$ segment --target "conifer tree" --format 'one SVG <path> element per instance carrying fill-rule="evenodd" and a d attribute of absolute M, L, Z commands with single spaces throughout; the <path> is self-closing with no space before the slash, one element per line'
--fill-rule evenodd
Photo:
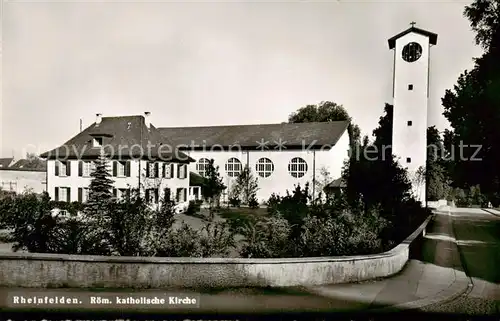
<path fill-rule="evenodd" d="M 94 170 L 90 175 L 92 178 L 89 188 L 88 200 L 85 209 L 85 214 L 92 216 L 98 215 L 103 216 L 106 210 L 106 209 L 113 197 L 112 189 L 114 181 L 110 178 L 111 174 L 109 170 L 109 164 L 108 160 L 105 156 L 102 150 L 101 154 L 95 162 L 95 166 Z"/>
<path fill-rule="evenodd" d="M 214 166 L 214 161 L 215 160 L 211 159 L 206 169 L 205 179 L 202 188 L 202 194 L 205 199 L 207 199 L 210 205 L 209 209 L 210 213 L 210 219 L 213 219 L 214 215 L 214 206 L 216 202 L 219 198 L 222 192 L 226 187 L 222 181 L 222 178 L 220 177 L 219 170 L 218 166 Z"/>
<path fill-rule="evenodd" d="M 240 198 L 244 204 L 248 205 L 252 195 L 255 195 L 258 190 L 258 178 L 254 177 L 248 165 L 246 165 L 238 177 L 237 176 L 236 184 L 240 193 Z"/>

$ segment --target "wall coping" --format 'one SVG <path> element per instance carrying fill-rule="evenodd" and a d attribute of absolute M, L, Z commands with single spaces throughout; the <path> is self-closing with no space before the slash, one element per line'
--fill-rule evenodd
<path fill-rule="evenodd" d="M 345 256 L 323 257 L 287 258 L 205 258 L 180 257 L 178 258 L 162 257 L 141 257 L 107 256 L 74 255 L 62 254 L 28 253 L 0 253 L 0 260 L 18 260 L 22 259 L 26 260 L 47 261 L 59 261 L 117 263 L 168 264 L 282 264 L 305 263 L 325 263 L 332 262 L 363 261 L 391 257 L 405 249 L 421 234 L 433 216 L 431 214 L 415 231 L 402 242 L 390 250 L 379 254 Z"/>

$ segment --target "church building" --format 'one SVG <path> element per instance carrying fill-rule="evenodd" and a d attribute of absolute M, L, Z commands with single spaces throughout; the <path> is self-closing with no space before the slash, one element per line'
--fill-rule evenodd
<path fill-rule="evenodd" d="M 189 170 L 203 176 L 210 159 L 214 159 L 214 165 L 219 168 L 219 172 L 227 189 L 223 201 L 227 201 L 229 193 L 233 187 L 240 172 L 247 165 L 258 182 L 257 198 L 260 203 L 267 201 L 273 192 L 284 196 L 287 190 L 292 191 L 295 185 L 300 184 L 303 188 L 308 182 L 311 194 L 318 195 L 322 180 L 326 179 L 322 173 L 328 172 L 331 181 L 340 177 L 342 167 L 349 154 L 349 148 L 348 121 L 343 121 L 331 122 L 295 123 L 193 127 L 159 128 L 160 133 L 171 140 L 176 147 L 197 161 L 189 164 Z"/>
<path fill-rule="evenodd" d="M 152 203 L 157 203 L 165 196 L 182 203 L 201 197 L 200 178 L 205 175 L 208 163 L 212 158 L 227 189 L 222 200 L 226 202 L 240 172 L 247 166 L 258 180 L 257 200 L 263 204 L 274 193 L 282 194 L 298 185 L 304 186 L 309 183 L 311 193 L 315 195 L 326 186 L 332 187 L 333 182 L 340 182 L 342 168 L 349 155 L 348 121 L 306 123 L 292 123 L 188 127 L 155 127 L 150 121 L 150 112 L 143 115 L 116 117 L 104 117 L 97 113 L 96 122 L 59 147 L 40 156 L 47 159 L 47 191 L 54 200 L 73 202 L 86 200 L 94 161 L 103 149 L 113 158 L 110 173 L 115 181 L 114 193 L 117 197 L 126 193 L 129 187 L 142 187 L 146 196 Z M 415 27 L 413 22 L 411 27 L 388 40 L 389 48 L 394 51 L 393 87 L 394 107 L 392 150 L 404 167 L 408 168 L 412 181 L 415 196 L 425 204 L 425 170 L 427 150 L 426 140 L 429 86 L 430 48 L 437 43 L 437 34 Z M 321 177 L 327 172 L 329 177 Z"/>

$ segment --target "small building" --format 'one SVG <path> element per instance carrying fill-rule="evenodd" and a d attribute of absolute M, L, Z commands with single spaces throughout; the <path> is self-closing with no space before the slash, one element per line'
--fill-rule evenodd
<path fill-rule="evenodd" d="M 189 194 L 190 196 L 190 200 L 202 200 L 202 196 L 201 191 L 203 185 L 204 179 L 202 176 L 196 173 L 192 172 L 189 173 L 190 177 L 190 190 Z"/>
<path fill-rule="evenodd" d="M 7 168 L 11 166 L 14 162 L 14 158 L 0 158 L 0 169 Z"/>
<path fill-rule="evenodd" d="M 323 188 L 324 191 L 327 198 L 334 198 L 339 196 L 343 194 L 346 186 L 342 179 L 343 178 L 339 178 L 334 180 Z"/>
<path fill-rule="evenodd" d="M 46 168 L 46 163 L 42 160 L 38 159 L 34 160 L 21 159 L 15 162 L 13 158 L 4 158 L 0 160 L 0 189 L 6 192 L 10 192 L 18 194 L 29 191 L 40 194 L 46 190 L 46 174 L 45 176 Z"/>

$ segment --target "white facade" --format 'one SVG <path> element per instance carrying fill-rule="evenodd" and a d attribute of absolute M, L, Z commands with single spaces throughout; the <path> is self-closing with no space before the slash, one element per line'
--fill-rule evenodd
<path fill-rule="evenodd" d="M 130 188 L 138 188 L 141 184 L 141 193 L 148 189 L 153 190 L 158 190 L 157 194 L 151 192 L 151 197 L 161 200 L 164 197 L 166 188 L 170 188 L 170 194 L 172 199 L 176 199 L 181 203 L 185 202 L 190 198 L 189 193 L 189 174 L 187 171 L 188 165 L 173 163 L 157 162 L 153 163 L 143 160 L 128 160 L 130 171 L 117 170 L 117 176 L 110 177 L 114 182 L 113 186 L 117 191 L 117 196 L 120 197 L 120 190 L 127 190 Z M 51 199 L 61 201 L 86 201 L 85 191 L 78 191 L 89 187 L 91 181 L 90 172 L 87 168 L 80 172 L 80 166 L 84 167 L 88 165 L 79 165 L 80 161 L 84 163 L 90 161 L 72 160 L 68 160 L 64 162 L 57 160 L 47 160 L 47 191 Z M 169 165 L 173 166 L 172 175 L 163 175 L 163 165 Z M 156 164 L 151 167 L 150 177 L 146 177 L 147 171 L 146 169 L 149 164 Z M 113 175 L 113 161 L 110 161 L 109 166 L 110 175 Z M 154 169 L 155 165 L 159 168 L 157 177 Z M 69 170 L 65 170 L 65 166 L 70 166 Z M 56 174 L 56 167 L 59 168 L 57 176 Z"/>
<path fill-rule="evenodd" d="M 307 146 L 302 149 L 296 150 L 289 150 L 285 149 L 279 150 L 258 150 L 242 151 L 238 150 L 228 151 L 186 151 L 186 153 L 197 162 L 189 164 L 189 171 L 204 175 L 200 170 L 200 160 L 214 160 L 214 165 L 219 167 L 219 172 L 225 185 L 228 187 L 226 193 L 230 191 L 236 180 L 236 176 L 231 177 L 226 170 L 226 165 L 231 158 L 236 158 L 241 164 L 240 171 L 246 164 L 250 168 L 253 176 L 258 178 L 259 189 L 257 193 L 257 198 L 260 203 L 266 202 L 273 193 L 279 194 L 284 196 L 287 190 L 292 191 L 295 185 L 300 184 L 303 188 L 308 181 L 311 193 L 313 190 L 313 181 L 321 179 L 320 177 L 322 168 L 327 169 L 330 173 L 332 180 L 341 176 L 341 172 L 344 161 L 348 158 L 349 142 L 348 131 L 346 130 L 335 145 L 331 148 L 327 146 L 321 150 L 307 150 Z M 305 162 L 306 166 L 300 165 L 293 165 L 297 177 L 294 177 L 289 171 L 289 165 L 293 158 L 302 158 Z M 259 167 L 265 171 L 260 173 L 266 177 L 260 176 L 256 167 L 260 159 L 268 159 Z M 269 159 L 272 163 L 272 167 L 270 164 Z"/>
<path fill-rule="evenodd" d="M 22 193 L 26 191 L 31 191 L 35 193 L 41 193 L 45 191 L 46 187 L 45 183 L 46 175 L 45 171 L 33 171 L 9 169 L 2 169 L 0 172 L 0 187 L 2 190 L 11 191 L 18 193 Z"/>
<path fill-rule="evenodd" d="M 413 181 L 413 190 L 416 198 L 425 204 L 425 179 L 418 179 L 417 170 L 426 168 L 427 140 L 426 136 L 428 124 L 427 120 L 428 114 L 429 74 L 430 52 L 430 37 L 419 33 L 411 31 L 395 40 L 394 73 L 394 104 L 392 151 L 398 157 L 400 164 L 408 169 L 409 174 Z M 413 42 L 418 43 L 422 49 L 420 58 L 412 62 L 408 62 L 403 59 L 403 48 L 408 44 Z"/>

